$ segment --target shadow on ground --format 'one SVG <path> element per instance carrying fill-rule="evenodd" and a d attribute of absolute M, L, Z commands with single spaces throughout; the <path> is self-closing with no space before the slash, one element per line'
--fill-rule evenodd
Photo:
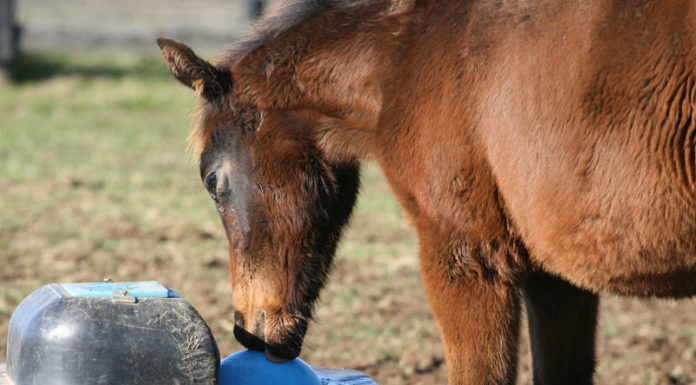
<path fill-rule="evenodd" d="M 84 55 L 67 56 L 63 54 L 21 53 L 8 67 L 8 74 L 11 81 L 17 84 L 22 84 L 43 81 L 51 78 L 65 76 L 74 76 L 86 78 L 92 78 L 99 77 L 117 79 L 128 77 L 132 77 L 151 80 L 159 78 L 167 78 L 167 74 L 159 58 L 155 56 L 149 57 L 145 56 L 133 57 L 127 56 L 114 60 L 105 60 L 103 56 L 85 60 Z"/>

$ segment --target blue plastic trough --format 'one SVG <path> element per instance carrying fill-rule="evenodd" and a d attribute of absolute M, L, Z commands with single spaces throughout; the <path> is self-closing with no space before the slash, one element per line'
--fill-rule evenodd
<path fill-rule="evenodd" d="M 6 368 L 0 367 L 0 385 L 239 385 L 292 384 L 303 385 L 308 381 L 293 379 L 293 370 L 313 370 L 321 385 L 377 385 L 372 379 L 359 372 L 326 368 L 310 368 L 299 359 L 286 365 L 261 361 L 253 354 L 243 354 L 228 358 L 221 372 L 217 345 L 208 327 L 195 309 L 175 292 L 154 281 L 142 282 L 110 282 L 46 285 L 35 291 L 18 306 L 10 321 Z"/>

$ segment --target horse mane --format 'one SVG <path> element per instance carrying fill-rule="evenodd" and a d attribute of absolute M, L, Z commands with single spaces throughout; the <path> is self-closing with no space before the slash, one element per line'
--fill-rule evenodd
<path fill-rule="evenodd" d="M 401 2 L 404 0 L 282 0 L 270 7 L 265 15 L 259 20 L 251 25 L 250 31 L 246 32 L 243 37 L 235 42 L 225 50 L 215 63 L 219 68 L 229 69 L 237 62 L 256 49 L 267 43 L 293 27 L 322 14 L 327 11 L 335 9 L 381 3 L 388 5 Z"/>
<path fill-rule="evenodd" d="M 250 31 L 246 32 L 243 37 L 235 42 L 224 51 L 222 56 L 217 62 L 219 66 L 228 69 L 237 61 L 240 60 L 257 48 L 262 46 L 289 29 L 320 14 L 325 11 L 334 7 L 342 1 L 338 0 L 283 0 L 279 4 L 275 4 L 268 9 L 266 14 L 262 18 L 251 25 Z"/>

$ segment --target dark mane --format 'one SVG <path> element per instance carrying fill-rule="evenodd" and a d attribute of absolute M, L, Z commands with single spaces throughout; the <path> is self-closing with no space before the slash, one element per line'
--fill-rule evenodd
<path fill-rule="evenodd" d="M 229 68 L 236 62 L 244 57 L 257 48 L 262 46 L 289 29 L 332 9 L 363 4 L 373 2 L 390 2 L 381 0 L 282 0 L 279 4 L 271 7 L 263 18 L 253 24 L 250 30 L 239 40 L 226 49 L 216 61 L 218 68 Z"/>

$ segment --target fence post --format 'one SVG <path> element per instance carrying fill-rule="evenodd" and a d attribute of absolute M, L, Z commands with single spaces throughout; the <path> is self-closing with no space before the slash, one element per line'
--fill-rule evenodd
<path fill-rule="evenodd" d="M 15 21 L 16 7 L 16 0 L 0 0 L 0 69 L 4 69 L 9 64 L 16 54 L 18 49 L 19 33 L 19 27 Z"/>
<path fill-rule="evenodd" d="M 248 0 L 250 13 L 249 16 L 252 20 L 259 18 L 262 14 L 264 9 L 264 0 Z"/>

